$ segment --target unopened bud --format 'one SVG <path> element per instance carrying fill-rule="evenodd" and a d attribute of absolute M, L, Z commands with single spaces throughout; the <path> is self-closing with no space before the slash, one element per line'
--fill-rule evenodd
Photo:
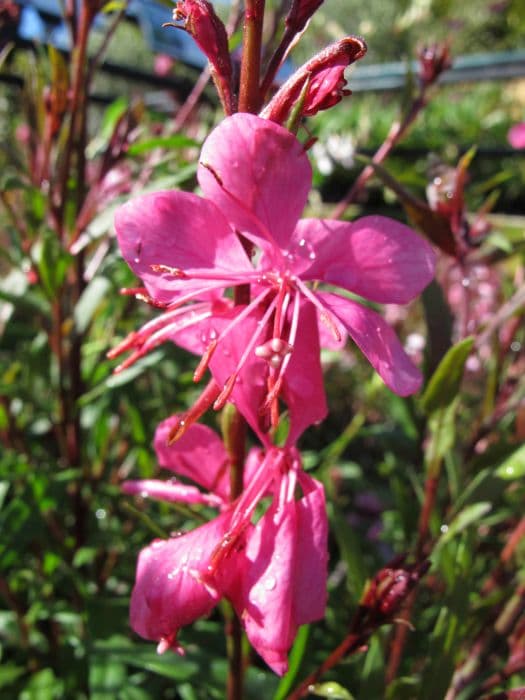
<path fill-rule="evenodd" d="M 261 114 L 262 117 L 280 124 L 284 124 L 300 99 L 302 103 L 300 116 L 314 116 L 318 111 L 327 109 L 335 105 L 345 96 L 351 94 L 345 87 L 347 82 L 344 76 L 345 69 L 351 64 L 365 55 L 367 48 L 363 39 L 353 36 L 349 36 L 323 50 L 295 72 L 279 90 Z"/>
<path fill-rule="evenodd" d="M 429 568 L 430 562 L 425 560 L 413 565 L 404 565 L 404 557 L 398 557 L 388 566 L 379 571 L 366 590 L 361 601 L 363 608 L 367 610 L 369 615 L 380 620 L 392 619 L 404 604 L 409 594 Z"/>
<path fill-rule="evenodd" d="M 179 0 L 176 8 L 173 12 L 174 21 L 184 21 L 183 27 L 176 25 L 167 25 L 182 28 L 188 32 L 208 59 L 212 76 L 227 114 L 231 113 L 233 108 L 231 82 L 232 78 L 232 67 L 229 53 L 227 32 L 223 23 L 216 13 L 211 3 L 206 0 Z"/>
<path fill-rule="evenodd" d="M 307 22 L 324 1 L 322 0 L 293 0 L 290 10 L 285 20 L 286 26 L 296 32 L 301 32 Z"/>
<path fill-rule="evenodd" d="M 452 64 L 450 54 L 450 50 L 448 44 L 436 44 L 424 47 L 418 51 L 419 69 L 419 77 L 422 87 L 427 87 L 435 82 L 442 73 L 450 68 Z"/>

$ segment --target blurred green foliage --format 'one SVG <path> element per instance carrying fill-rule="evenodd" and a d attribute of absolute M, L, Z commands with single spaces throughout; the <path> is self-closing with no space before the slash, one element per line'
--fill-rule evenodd
<path fill-rule="evenodd" d="M 198 392 L 192 380 L 194 358 L 167 344 L 116 376 L 106 351 L 157 312 L 118 290 L 137 284 L 110 237 L 114 209 L 135 192 L 171 187 L 194 189 L 198 146 L 216 115 L 205 106 L 187 124 L 184 135 L 171 133 L 171 117 L 146 108 L 139 98 L 121 97 L 106 109 L 90 106 L 86 150 L 90 165 L 104 158 L 124 116 L 134 123 L 117 165 L 123 167 L 126 187 L 107 199 L 82 230 L 88 242 L 75 254 L 57 238 L 49 180 L 34 180 L 20 128 L 36 120 L 51 67 L 43 50 L 34 57 L 15 54 L 12 65 L 26 77 L 26 93 L 2 86 L 0 104 L 2 203 L 0 218 L 0 497 L 0 697 L 21 699 L 90 698 L 97 700 L 199 699 L 224 697 L 225 671 L 222 611 L 180 632 L 187 656 L 162 655 L 128 630 L 128 606 L 137 554 L 153 537 L 193 527 L 207 512 L 122 496 L 118 485 L 127 478 L 160 476 L 151 445 L 156 423 L 191 404 Z M 255 658 L 248 672 L 246 698 L 284 698 L 301 678 L 321 664 L 346 634 L 366 582 L 398 552 L 430 556 L 432 565 L 414 604 L 405 653 L 397 679 L 385 684 L 393 633 L 391 626 L 377 631 L 366 648 L 337 666 L 317 689 L 320 697 L 466 699 L 525 684 L 523 665 L 510 673 L 510 662 L 523 646 L 525 618 L 514 602 L 523 592 L 525 551 L 523 535 L 515 541 L 523 518 L 525 410 L 523 301 L 516 297 L 524 283 L 525 248 L 523 211 L 518 210 L 525 180 L 524 158 L 510 152 L 492 160 L 474 159 L 466 195 L 468 210 L 477 211 L 489 192 L 502 190 L 490 236 L 459 265 L 441 253 L 437 283 L 404 314 L 393 315 L 392 322 L 427 370 L 425 394 L 404 400 L 389 392 L 354 349 L 324 355 L 330 417 L 303 437 L 304 464 L 323 480 L 330 498 L 330 600 L 325 621 L 298 635 L 289 676 L 280 682 Z M 418 42 L 453 37 L 453 51 L 510 49 L 523 43 L 524 18 L 519 0 L 498 3 L 460 4 L 442 0 L 368 1 L 328 0 L 307 30 L 303 53 L 352 31 L 366 35 L 372 60 L 407 58 Z M 402 185 L 424 199 L 431 150 L 445 164 L 454 168 L 462 151 L 474 144 L 504 148 L 507 128 L 520 117 L 523 101 L 517 83 L 446 87 L 438 92 L 386 166 Z M 310 123 L 322 145 L 335 133 L 350 140 L 359 151 L 373 152 L 405 107 L 409 89 L 405 95 L 356 95 Z M 363 166 L 335 163 L 328 178 L 314 158 L 316 188 L 308 205 L 315 215 L 328 211 L 327 201 L 343 193 Z M 355 204 L 350 215 L 383 211 L 403 217 L 394 195 L 377 180 L 371 181 L 368 201 Z M 66 221 L 75 222 L 79 170 L 72 169 L 66 184 Z M 429 477 L 437 482 L 423 542 L 420 521 Z M 129 27 L 114 43 L 112 58 L 131 62 Z M 482 312 L 483 294 L 475 284 L 481 265 L 496 305 Z M 96 86 L 125 97 L 138 91 L 104 77 Z M 466 342 L 460 323 L 465 304 L 474 322 Z M 81 438 L 74 451 L 69 445 L 71 429 Z M 136 56 L 149 67 L 152 59 L 137 48 Z M 424 149 L 417 158 L 402 149 Z M 426 358 L 418 342 L 427 337 Z M 84 273 L 78 289 L 79 259 Z M 58 141 L 57 169 L 63 163 Z"/>

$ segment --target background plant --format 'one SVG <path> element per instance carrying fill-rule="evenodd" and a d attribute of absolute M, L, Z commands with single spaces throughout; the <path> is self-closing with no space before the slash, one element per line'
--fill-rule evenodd
<path fill-rule="evenodd" d="M 193 512 L 122 497 L 118 484 L 129 475 L 150 477 L 158 472 L 151 447 L 154 426 L 170 412 L 181 410 L 195 398 L 191 358 L 167 344 L 117 377 L 105 356 L 113 338 L 133 330 L 149 311 L 117 291 L 136 282 L 115 251 L 110 235 L 112 216 L 118 201 L 146 188 L 193 187 L 197 149 L 214 117 L 209 105 L 196 108 L 183 134 L 174 132 L 172 118 L 145 107 L 140 99 L 118 100 L 104 110 L 87 104 L 86 59 L 79 44 L 71 62 L 52 49 L 40 48 L 35 56 L 17 53 L 8 60 L 25 78 L 25 92 L 3 87 L 2 296 L 1 382 L 2 488 L 0 571 L 2 665 L 0 686 L 5 697 L 222 697 L 226 670 L 220 614 L 184 630 L 187 658 L 161 657 L 128 632 L 127 610 L 137 551 L 159 531 L 181 531 L 196 524 Z M 368 648 L 330 670 L 318 692 L 360 697 L 474 698 L 524 685 L 523 672 L 523 381 L 523 223 L 519 210 L 524 158 L 509 151 L 488 163 L 479 155 L 469 165 L 470 183 L 465 186 L 466 210 L 476 213 L 494 190 L 501 190 L 499 201 L 486 218 L 492 228 L 458 263 L 442 252 L 439 280 L 397 325 L 416 355 L 426 337 L 427 388 L 419 399 L 400 399 L 383 388 L 360 357 L 349 350 L 340 358 L 326 353 L 331 419 L 304 437 L 305 462 L 324 483 L 331 497 L 330 605 L 325 623 L 300 632 L 290 676 L 280 684 L 266 669 L 253 665 L 247 676 L 247 697 L 284 697 L 347 637 L 366 583 L 399 552 L 422 552 L 433 564 L 410 608 L 413 629 L 402 643 L 386 625 L 367 640 Z M 447 89 L 437 94 L 384 167 L 407 191 L 424 201 L 428 178 L 426 155 L 407 163 L 401 148 L 431 147 L 452 170 L 464 146 L 496 144 L 503 149 L 507 126 L 523 117 L 519 83 Z M 309 122 L 323 143 L 333 131 L 347 135 L 364 154 L 372 154 L 403 107 L 392 96 L 357 96 Z M 460 50 L 515 45 L 520 27 L 513 2 L 495 17 L 487 4 L 477 18 L 488 23 L 457 34 Z M 388 23 L 364 16 L 376 29 L 368 36 L 365 25 L 340 30 L 366 33 L 372 53 L 389 59 L 409 54 L 421 29 L 421 3 L 406 4 L 393 26 L 398 35 L 413 38 L 390 54 L 390 42 L 373 39 Z M 374 210 L 402 216 L 403 192 L 395 192 L 378 176 L 366 188 L 368 200 L 354 204 L 349 214 Z M 351 184 L 361 165 L 349 172 L 335 162 L 341 181 L 317 175 L 321 195 L 311 197 L 311 211 L 319 214 Z M 444 34 L 458 17 L 442 3 L 427 3 L 427 21 Z M 327 1 L 306 33 L 312 44 L 325 41 L 316 31 L 337 8 Z M 465 333 L 458 321 L 466 300 L 476 325 Z M 495 302 L 489 317 L 472 275 Z M 77 37 L 92 22 L 89 14 L 75 18 Z M 447 273 L 465 265 L 468 272 L 455 279 Z M 491 272 L 485 279 L 472 272 L 481 265 Z M 391 647 L 404 650 L 399 665 Z"/>

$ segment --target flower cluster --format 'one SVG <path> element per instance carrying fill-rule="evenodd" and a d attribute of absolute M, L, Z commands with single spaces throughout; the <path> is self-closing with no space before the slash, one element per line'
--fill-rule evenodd
<path fill-rule="evenodd" d="M 196 382 L 209 370 L 212 377 L 195 411 L 168 419 L 158 429 L 155 444 L 160 464 L 195 483 L 150 481 L 126 482 L 125 492 L 216 507 L 220 512 L 214 520 L 180 537 L 152 542 L 140 555 L 131 609 L 131 625 L 142 636 L 159 641 L 159 650 L 179 647 L 176 634 L 182 626 L 210 612 L 221 596 L 230 600 L 241 619 L 251 643 L 277 674 L 287 669 L 286 656 L 299 624 L 322 618 L 326 599 L 327 529 L 323 486 L 303 471 L 295 443 L 306 427 L 323 419 L 327 411 L 320 360 L 320 346 L 341 347 L 349 335 L 390 388 L 402 396 L 417 391 L 422 379 L 390 327 L 367 302 L 404 304 L 414 298 L 430 281 L 434 272 L 434 254 L 430 246 L 404 224 L 377 215 L 350 222 L 301 218 L 311 184 L 311 168 L 303 147 L 294 135 L 271 120 L 240 112 L 224 120 L 204 142 L 197 178 L 204 196 L 178 191 L 159 192 L 132 200 L 118 211 L 115 224 L 122 255 L 144 284 L 140 294 L 163 312 L 112 350 L 112 356 L 131 351 L 120 367 L 125 367 L 167 339 L 201 357 L 194 372 Z M 232 501 L 228 483 L 229 456 L 220 439 L 208 428 L 192 423 L 207 407 L 222 408 L 227 401 L 235 404 L 264 446 L 250 451 L 244 471 L 244 491 Z M 290 427 L 284 448 L 272 445 L 272 430 L 279 423 L 283 405 L 288 411 Z M 233 303 L 230 289 L 245 290 L 243 303 Z"/>
<path fill-rule="evenodd" d="M 304 471 L 296 444 L 303 431 L 326 416 L 327 408 L 320 358 L 320 347 L 341 348 L 350 336 L 391 390 L 403 396 L 417 392 L 422 378 L 394 333 L 372 304 L 404 304 L 415 298 L 434 276 L 435 257 L 431 246 L 398 221 L 372 215 L 352 222 L 302 218 L 313 178 L 305 147 L 292 132 L 303 118 L 335 105 L 347 93 L 344 69 L 367 52 L 363 39 L 350 36 L 327 48 L 300 68 L 276 93 L 259 115 L 236 112 L 226 31 L 208 0 L 180 0 L 174 13 L 207 56 L 227 117 L 204 141 L 197 174 L 202 195 L 177 191 L 158 192 L 133 199 L 117 212 L 115 226 L 122 254 L 144 286 L 132 292 L 163 312 L 110 351 L 110 358 L 129 353 L 116 370 L 122 370 L 165 341 L 171 341 L 197 355 L 194 381 L 212 375 L 197 401 L 186 413 L 169 418 L 158 427 L 154 445 L 161 465 L 184 479 L 128 481 L 123 486 L 125 493 L 216 508 L 217 516 L 199 528 L 166 540 L 156 540 L 140 554 L 131 604 L 131 625 L 140 636 L 157 641 L 159 653 L 170 648 L 182 652 L 178 637 L 179 628 L 212 611 L 218 600 L 225 597 L 233 606 L 253 647 L 278 675 L 287 671 L 287 655 L 299 626 L 323 617 L 326 602 L 327 522 L 323 485 Z M 208 408 L 221 409 L 230 402 L 253 430 L 262 445 L 249 451 L 241 472 L 227 432 L 225 443 L 209 428 L 195 422 Z M 260 85 L 259 97 L 265 96 L 288 45 L 322 2 L 295 0 L 286 19 L 286 33 Z M 274 440 L 284 409 L 288 417 L 288 431 L 277 447 Z"/>
<path fill-rule="evenodd" d="M 210 428 L 194 424 L 178 442 L 168 446 L 167 438 L 177 418 L 173 417 L 163 422 L 157 430 L 155 445 L 160 464 L 178 475 L 191 479 L 207 492 L 172 479 L 166 482 L 151 480 L 126 482 L 123 486 L 125 492 L 173 502 L 202 503 L 216 507 L 220 514 L 210 522 L 187 533 L 167 540 L 156 540 L 140 554 L 137 571 L 137 580 L 131 600 L 131 622 L 134 629 L 145 638 L 158 640 L 160 652 L 172 647 L 180 651 L 176 633 L 180 627 L 211 611 L 221 596 L 229 599 L 243 623 L 248 637 L 253 646 L 276 673 L 281 674 L 287 669 L 287 653 L 299 626 L 323 616 L 326 598 L 327 532 L 324 492 L 321 484 L 303 471 L 298 451 L 293 447 L 277 448 L 267 444 L 266 449 L 252 448 L 247 458 L 242 495 L 232 503 L 229 497 L 228 467 L 229 457 L 221 440 Z M 252 517 L 264 497 L 272 502 L 255 525 Z"/>

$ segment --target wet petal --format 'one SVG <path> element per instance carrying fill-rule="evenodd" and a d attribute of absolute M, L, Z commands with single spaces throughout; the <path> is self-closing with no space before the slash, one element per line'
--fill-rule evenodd
<path fill-rule="evenodd" d="M 345 326 L 349 334 L 362 351 L 390 389 L 399 395 L 404 396 L 417 392 L 422 384 L 422 376 L 418 369 L 413 365 L 394 332 L 379 314 L 360 304 L 337 295 L 326 293 L 318 293 L 319 297 L 329 310 L 333 312 Z"/>
<path fill-rule="evenodd" d="M 203 287 L 202 281 L 183 279 L 167 272 L 155 272 L 151 266 L 161 265 L 181 271 L 190 276 L 201 270 L 213 270 L 220 273 L 236 272 L 253 269 L 237 237 L 221 213 L 213 203 L 191 193 L 172 191 L 164 191 L 138 197 L 123 205 L 115 215 L 115 227 L 122 254 L 132 269 L 143 281 L 149 293 L 158 301 L 172 301 L 174 296 L 193 287 L 199 289 Z"/>
<path fill-rule="evenodd" d="M 283 396 L 288 407 L 290 418 L 290 428 L 287 443 L 292 445 L 304 431 L 308 427 L 323 420 L 328 413 L 323 376 L 320 360 L 320 351 L 318 325 L 316 310 L 310 302 L 302 302 L 298 333 L 291 356 L 289 364 L 284 377 Z"/>
<path fill-rule="evenodd" d="M 137 495 L 167 502 L 182 502 L 190 504 L 201 504 L 209 506 L 218 507 L 222 506 L 224 502 L 222 498 L 214 494 L 204 494 L 197 487 L 181 483 L 174 480 L 166 481 L 149 479 L 145 480 L 129 480 L 122 483 L 121 487 L 123 492 L 129 495 Z"/>
<path fill-rule="evenodd" d="M 206 524 L 182 536 L 167 540 L 157 540 L 141 551 L 138 562 L 135 585 L 131 597 L 130 619 L 132 628 L 144 638 L 155 640 L 174 639 L 180 628 L 209 613 L 217 602 L 216 598 L 199 578 L 206 574 L 210 556 L 227 530 L 229 522 L 229 514 L 224 514 Z"/>
<path fill-rule="evenodd" d="M 302 499 L 297 501 L 297 536 L 296 568 L 304 574 L 296 577 L 295 582 L 294 602 L 295 618 L 298 625 L 305 624 L 324 617 L 327 597 L 328 537 L 328 522 L 326 510 L 325 495 L 323 485 L 304 472 L 300 472 L 298 476 L 300 484 L 305 494 Z"/>
<path fill-rule="evenodd" d="M 250 239 L 271 254 L 272 247 L 276 245 L 282 249 L 286 248 L 295 225 L 305 205 L 311 183 L 311 167 L 302 145 L 289 131 L 274 123 L 246 113 L 238 113 L 225 120 L 210 134 L 202 149 L 198 174 L 199 182 L 206 196 L 215 203 L 230 222 Z"/>
<path fill-rule="evenodd" d="M 326 603 L 327 548 L 327 527 L 322 485 L 307 476 L 304 481 L 308 491 L 300 500 L 291 499 L 280 508 L 276 497 L 271 507 L 259 521 L 248 538 L 244 554 L 245 562 L 236 586 L 230 590 L 230 597 L 244 625 L 248 638 L 253 646 L 275 673 L 282 675 L 287 671 L 288 665 L 287 655 L 296 635 L 298 626 L 323 617 Z"/>
<path fill-rule="evenodd" d="M 434 276 L 435 255 L 430 245 L 410 228 L 392 219 L 379 216 L 368 216 L 351 223 L 327 220 L 303 219 L 297 224 L 292 251 L 297 261 L 297 270 L 304 279 L 317 279 L 342 287 L 367 299 L 381 303 L 406 303 L 415 297 L 427 286 Z M 307 268 L 307 260 L 312 260 Z"/>
<path fill-rule="evenodd" d="M 168 446 L 168 438 L 173 428 L 178 425 L 179 417 L 174 415 L 160 423 L 156 430 L 154 444 L 159 464 L 180 476 L 186 476 L 209 491 L 218 495 L 224 500 L 228 500 L 229 494 L 229 459 L 223 443 L 217 434 L 210 428 L 201 424 L 195 424 L 188 428 L 185 434 L 172 444 Z"/>

